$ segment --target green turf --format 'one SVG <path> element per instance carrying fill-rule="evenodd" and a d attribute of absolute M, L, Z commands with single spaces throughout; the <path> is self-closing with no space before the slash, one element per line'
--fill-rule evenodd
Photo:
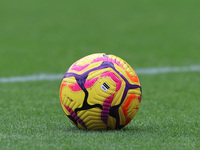
<path fill-rule="evenodd" d="M 121 1 L 117 0 L 105 1 L 93 1 L 89 0 L 81 1 L 63 1 L 59 0 L 55 1 L 51 0 L 47 1 L 36 0 L 32 1 L 21 0 L 17 1 L 11 0 L 0 0 L 0 77 L 19 76 L 43 73 L 64 73 L 73 62 L 82 57 L 89 54 L 99 52 L 105 52 L 114 54 L 126 60 L 134 69 L 146 67 L 185 66 L 196 65 L 200 65 L 200 17 L 199 0 L 170 0 L 166 1 L 154 0 L 150 1 L 138 0 L 133 1 L 129 0 Z M 200 111 L 199 95 L 200 87 L 200 72 L 189 72 L 187 73 L 173 73 L 153 75 L 139 75 L 143 90 L 143 96 L 141 106 L 138 113 L 132 122 L 125 129 L 118 131 L 86 131 L 80 130 L 71 125 L 61 108 L 58 94 L 59 92 L 60 80 L 52 81 L 42 81 L 19 83 L 0 83 L 0 149 L 4 150 L 9 149 L 21 150 L 34 149 L 118 149 L 200 149 L 200 119 L 199 121 Z"/>

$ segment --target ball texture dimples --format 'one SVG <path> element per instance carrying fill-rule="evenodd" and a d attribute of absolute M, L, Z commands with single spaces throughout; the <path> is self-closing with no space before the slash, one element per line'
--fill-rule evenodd
<path fill-rule="evenodd" d="M 116 56 L 110 54 L 102 53 L 97 53 L 82 58 L 77 61 L 69 67 L 62 80 L 60 88 L 60 97 L 61 105 L 66 115 L 71 122 L 76 126 L 81 129 L 103 130 L 110 129 L 120 129 L 124 127 L 133 119 L 137 112 L 140 106 L 141 100 L 141 86 L 138 77 L 135 72 L 130 66 L 127 62 Z"/>

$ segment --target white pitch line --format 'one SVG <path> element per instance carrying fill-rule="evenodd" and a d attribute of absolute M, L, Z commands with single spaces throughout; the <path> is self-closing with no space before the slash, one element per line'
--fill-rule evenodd
<path fill-rule="evenodd" d="M 181 67 L 167 67 L 151 68 L 147 68 L 135 69 L 135 72 L 139 75 L 150 75 L 163 74 L 177 72 L 200 72 L 200 66 L 198 65 L 192 65 L 192 66 L 185 67 L 187 66 Z M 26 76 L 20 76 L 8 77 L 4 77 L 0 78 L 0 83 L 8 83 L 21 82 L 36 81 L 53 80 L 61 80 L 63 78 L 64 74 L 64 73 L 62 74 L 42 74 Z"/>
<path fill-rule="evenodd" d="M 5 78 L 7 77 L 0 78 L 0 83 L 19 82 L 35 81 L 39 81 L 50 80 L 57 80 L 61 79 L 60 80 L 62 79 L 64 75 L 62 74 L 39 74 L 37 75 L 23 76 L 9 77 Z"/>
<path fill-rule="evenodd" d="M 199 72 L 200 70 L 200 66 L 198 65 L 194 65 L 190 66 L 187 67 L 185 66 L 183 67 L 165 67 L 151 68 L 137 69 L 134 71 L 138 74 L 152 75 L 159 74 L 171 73 L 176 72 Z"/>

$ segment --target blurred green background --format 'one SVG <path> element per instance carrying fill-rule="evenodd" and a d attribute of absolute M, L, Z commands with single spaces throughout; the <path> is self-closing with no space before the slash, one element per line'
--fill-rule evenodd
<path fill-rule="evenodd" d="M 53 74 L 64 73 L 73 62 L 85 56 L 93 53 L 104 52 L 113 54 L 120 57 L 128 62 L 134 69 L 145 68 L 173 66 L 190 66 L 195 65 L 200 66 L 200 0 L 194 0 L 103 0 L 99 1 L 93 0 L 76 0 L 72 1 L 66 0 L 0 0 L 0 78 L 14 76 L 23 76 L 42 73 Z M 70 124 L 63 112 L 59 100 L 59 92 L 60 80 L 48 81 L 32 81 L 21 83 L 0 83 L 0 110 L 1 114 L 0 127 L 0 149 L 49 149 L 82 149 L 80 150 L 89 149 L 153 149 L 200 149 L 199 138 L 200 132 L 199 112 L 200 71 L 195 72 L 181 72 L 152 75 L 139 74 L 139 78 L 141 82 L 143 90 L 143 96 L 140 109 L 136 116 L 127 127 L 119 131 L 90 132 L 79 130 Z"/>
<path fill-rule="evenodd" d="M 32 1 L 28 0 L 0 0 L 0 76 L 13 76 L 26 75 L 40 73 L 60 73 L 65 72 L 72 63 L 83 56 L 94 53 L 101 52 L 112 53 L 126 60 L 134 68 L 165 66 L 188 66 L 192 64 L 199 64 L 200 48 L 200 8 L 200 0 L 165 0 L 126 0 L 122 1 L 118 0 L 108 0 L 96 1 L 87 0 L 83 1 L 77 0 L 76 1 L 50 0 L 46 1 L 42 0 L 36 0 Z"/>

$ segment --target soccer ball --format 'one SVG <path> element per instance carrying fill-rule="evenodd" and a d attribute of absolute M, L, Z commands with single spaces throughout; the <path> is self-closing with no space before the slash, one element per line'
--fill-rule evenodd
<path fill-rule="evenodd" d="M 60 97 L 61 105 L 66 115 L 73 124 L 79 128 L 84 129 L 100 130 L 111 129 L 120 129 L 126 126 L 133 118 L 136 114 L 140 106 L 141 100 L 141 86 L 138 78 L 134 70 L 129 66 L 127 62 L 116 56 L 110 54 L 102 53 L 97 53 L 82 58 L 74 63 L 67 71 L 62 80 L 60 90 Z"/>

